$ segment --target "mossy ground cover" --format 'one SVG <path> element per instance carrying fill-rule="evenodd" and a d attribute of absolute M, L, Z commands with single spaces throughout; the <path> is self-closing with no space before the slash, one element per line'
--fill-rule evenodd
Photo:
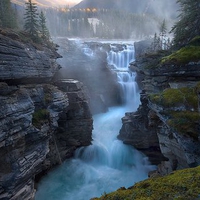
<path fill-rule="evenodd" d="M 191 45 L 182 48 L 168 56 L 162 58 L 161 62 L 162 66 L 164 64 L 170 64 L 181 65 L 188 64 L 190 62 L 198 62 L 200 59 L 200 46 L 197 46 Z"/>
<path fill-rule="evenodd" d="M 168 175 L 163 177 L 151 178 L 141 182 L 137 183 L 132 187 L 128 189 L 120 189 L 114 192 L 109 194 L 105 194 L 99 198 L 95 198 L 92 200 L 194 200 L 200 198 L 200 166 L 196 167 L 197 168 L 192 168 L 176 171 Z"/>
<path fill-rule="evenodd" d="M 55 50 L 55 44 L 51 41 L 43 41 L 42 38 L 38 37 L 37 40 L 33 40 L 29 34 L 27 32 L 23 31 L 17 30 L 6 28 L 0 28 L 0 34 L 1 34 L 14 40 L 19 41 L 23 43 L 30 44 L 34 46 L 37 49 L 41 51 L 45 50 L 44 49 L 44 47 L 48 47 L 50 49 Z"/>
<path fill-rule="evenodd" d="M 200 61 L 200 36 L 197 36 L 191 40 L 188 44 L 187 46 L 183 47 L 176 51 L 171 53 L 170 55 L 165 56 L 161 59 L 160 60 L 160 64 L 164 66 L 166 65 L 170 65 L 170 64 L 179 66 L 187 64 L 191 62 L 196 62 Z"/>
<path fill-rule="evenodd" d="M 151 94 L 149 97 L 152 102 L 162 106 L 170 108 L 170 107 L 174 107 L 184 105 L 185 105 L 186 109 L 187 107 L 193 110 L 197 110 L 198 108 L 198 100 L 197 91 L 197 87 L 192 88 L 188 88 L 187 87 L 183 88 L 175 89 L 171 88 L 165 89 L 163 92 L 155 94 Z"/>

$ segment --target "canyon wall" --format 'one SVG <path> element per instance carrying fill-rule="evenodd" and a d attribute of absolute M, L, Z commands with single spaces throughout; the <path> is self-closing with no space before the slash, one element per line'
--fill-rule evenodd
<path fill-rule="evenodd" d="M 150 161 L 154 164 L 157 164 L 159 173 L 166 174 L 174 170 L 190 167 L 198 166 L 200 163 L 200 138 L 199 134 L 200 130 L 199 95 L 200 65 L 200 61 L 192 61 L 186 64 L 179 65 L 174 63 L 161 64 L 160 60 L 167 55 L 165 51 L 149 53 L 145 53 L 145 49 L 149 48 L 149 42 L 147 42 L 146 48 L 143 41 L 141 46 L 140 42 L 135 43 L 136 53 L 136 61 L 130 64 L 130 68 L 138 73 L 138 79 L 141 90 L 141 104 L 136 113 L 127 113 L 123 119 L 123 125 L 120 131 L 118 138 L 124 141 L 124 143 L 130 144 L 140 150 L 149 157 Z"/>
<path fill-rule="evenodd" d="M 35 192 L 35 177 L 37 178 L 55 165 L 59 164 L 66 159 L 72 156 L 75 149 L 81 146 L 86 146 L 91 144 L 93 123 L 92 118 L 88 104 L 88 96 L 82 83 L 73 79 L 68 80 L 52 81 L 55 74 L 60 67 L 55 60 L 61 56 L 57 52 L 56 46 L 39 45 L 25 40 L 25 35 L 11 31 L 4 30 L 0 30 L 0 107 L 1 111 L 0 116 L 0 191 L 0 199 L 21 199 L 33 199 Z"/>

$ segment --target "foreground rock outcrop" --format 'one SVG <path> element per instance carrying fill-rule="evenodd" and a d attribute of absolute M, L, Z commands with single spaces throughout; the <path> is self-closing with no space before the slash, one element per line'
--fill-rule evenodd
<path fill-rule="evenodd" d="M 147 155 L 153 163 L 158 164 L 158 170 L 160 174 L 167 174 L 174 170 L 179 169 L 196 166 L 200 165 L 200 125 L 199 100 L 200 60 L 200 55 L 199 60 L 188 58 L 189 62 L 185 63 L 179 63 L 182 61 L 169 60 L 172 56 L 166 57 L 167 55 L 165 51 L 154 53 L 149 53 L 141 55 L 137 55 L 136 62 L 130 64 L 130 68 L 138 72 L 138 80 L 141 80 L 140 85 L 143 91 L 142 93 L 141 100 L 142 104 L 136 113 L 132 113 L 128 114 L 122 119 L 123 125 L 118 138 L 142 151 Z M 136 46 L 136 53 L 139 47 L 140 49 L 139 43 Z M 194 47 L 198 51 L 199 47 Z M 187 52 L 184 52 L 185 58 Z M 164 56 L 164 61 L 161 61 Z"/>
<path fill-rule="evenodd" d="M 83 146 L 90 145 L 93 125 L 93 123 L 88 103 L 88 97 L 83 84 L 75 80 L 61 80 L 54 83 L 51 81 L 59 66 L 55 61 L 59 57 L 54 48 L 44 48 L 39 50 L 29 43 L 25 43 L 19 39 L 17 33 L 9 32 L 4 33 L 0 32 L 0 58 L 1 56 L 0 73 L 0 147 L 0 199 L 11 200 L 21 199 L 26 200 L 34 199 L 35 189 L 35 178 L 39 178 L 44 173 L 55 165 L 59 164 L 64 160 L 72 156 L 76 148 Z"/>

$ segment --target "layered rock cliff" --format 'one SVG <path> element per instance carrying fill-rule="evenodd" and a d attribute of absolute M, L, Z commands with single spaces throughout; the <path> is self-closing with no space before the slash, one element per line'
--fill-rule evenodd
<path fill-rule="evenodd" d="M 50 81 L 54 75 L 57 70 L 61 67 L 56 63 L 56 59 L 61 56 L 56 52 L 56 48 L 51 45 L 51 46 L 36 44 L 31 41 L 25 33 L 17 33 L 13 31 L 9 30 L 4 30 L 0 29 L 0 37 L 1 35 L 0 42 L 0 80 L 5 81 L 11 84 L 18 83 L 27 83 L 27 82 L 31 83 L 32 81 L 39 82 Z"/>
<path fill-rule="evenodd" d="M 125 142 L 134 146 L 145 153 L 153 163 L 158 164 L 158 170 L 161 174 L 165 174 L 177 169 L 192 167 L 200 165 L 200 124 L 199 101 L 200 59 L 200 55 L 194 58 L 188 58 L 189 62 L 178 61 L 178 58 L 168 59 L 175 55 L 173 53 L 171 57 L 167 55 L 165 51 L 161 51 L 156 53 L 150 53 L 136 56 L 136 62 L 130 64 L 130 69 L 137 71 L 139 78 L 142 91 L 141 100 L 142 104 L 136 113 L 129 113 L 122 119 L 123 125 L 118 137 Z M 143 52 L 137 48 L 141 48 L 140 43 L 136 43 L 136 52 Z M 187 52 L 184 52 L 184 61 L 187 56 Z M 175 54 L 181 53 L 182 50 Z M 198 47 L 195 47 L 198 51 Z"/>
<path fill-rule="evenodd" d="M 25 200 L 34 198 L 35 188 L 34 189 L 35 177 L 50 169 L 55 165 L 72 156 L 75 149 L 81 146 L 85 146 L 91 144 L 92 124 L 92 119 L 88 104 L 88 98 L 82 83 L 75 80 L 64 80 L 56 81 L 53 85 L 52 79 L 59 66 L 55 61 L 59 56 L 54 47 L 40 46 L 30 42 L 26 43 L 18 33 L 1 30 L 0 35 L 0 107 L 1 111 L 0 116 L 0 193 L 0 199 L 21 199 Z"/>

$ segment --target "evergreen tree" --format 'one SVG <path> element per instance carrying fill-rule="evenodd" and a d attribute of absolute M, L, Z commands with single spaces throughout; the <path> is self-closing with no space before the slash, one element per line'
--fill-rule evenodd
<path fill-rule="evenodd" d="M 166 22 L 164 19 L 162 23 L 161 22 L 160 31 L 160 35 L 162 38 L 166 36 L 167 30 Z"/>
<path fill-rule="evenodd" d="M 171 32 L 175 33 L 174 34 L 174 44 L 177 46 L 183 46 L 187 44 L 191 39 L 198 35 L 200 35 L 200 4 L 199 0 L 177 0 L 177 3 L 180 4 L 180 12 L 179 17 L 178 15 L 179 20 L 173 27 Z"/>
<path fill-rule="evenodd" d="M 48 41 L 49 41 L 50 37 L 49 31 L 46 25 L 46 18 L 43 11 L 41 11 L 39 17 L 39 23 L 40 33 L 43 40 Z"/>
<path fill-rule="evenodd" d="M 160 31 L 160 39 L 161 45 L 160 43 L 161 49 L 166 49 L 167 48 L 166 45 L 167 42 L 166 39 L 167 41 L 166 37 L 167 29 L 166 22 L 164 19 L 162 23 L 161 22 Z"/>
<path fill-rule="evenodd" d="M 6 28 L 15 28 L 17 27 L 16 14 L 12 8 L 11 9 L 11 4 L 10 0 L 0 0 L 0 26 Z"/>
<path fill-rule="evenodd" d="M 27 0 L 29 1 L 25 3 L 26 5 L 25 22 L 24 29 L 29 33 L 34 40 L 37 40 L 38 38 L 39 25 L 37 8 L 37 4 L 32 2 L 32 0 Z"/>
<path fill-rule="evenodd" d="M 154 51 L 160 50 L 160 40 L 156 33 L 154 35 L 153 41 L 151 45 L 151 50 Z"/>

